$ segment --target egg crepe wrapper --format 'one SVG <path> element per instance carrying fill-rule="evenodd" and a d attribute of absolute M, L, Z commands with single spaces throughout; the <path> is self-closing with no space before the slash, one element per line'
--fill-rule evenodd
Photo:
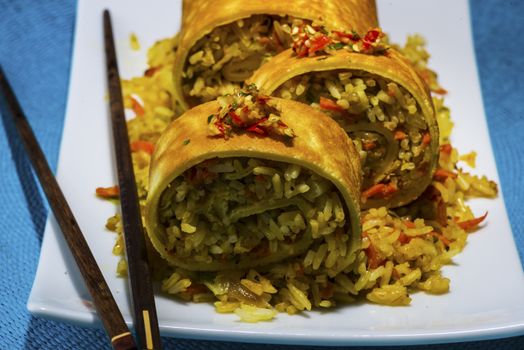
<path fill-rule="evenodd" d="M 408 204 L 420 196 L 430 183 L 438 163 L 439 149 L 439 134 L 436 116 L 429 88 L 423 80 L 416 72 L 406 58 L 390 47 L 384 54 L 363 54 L 343 49 L 330 51 L 330 53 L 321 56 L 299 57 L 291 50 L 287 50 L 273 57 L 269 63 L 259 68 L 247 82 L 249 84 L 255 84 L 262 94 L 271 95 L 287 81 L 301 75 L 314 72 L 341 71 L 358 71 L 371 74 L 395 83 L 402 87 L 412 95 L 420 109 L 430 137 L 428 153 L 429 157 L 416 173 L 409 186 L 401 189 L 394 194 L 383 198 L 368 198 L 361 203 L 363 209 L 382 206 L 396 207 Z M 388 176 L 388 168 L 383 173 L 375 176 L 377 184 Z"/>
<path fill-rule="evenodd" d="M 361 180 L 360 163 L 352 143 L 341 128 L 329 117 L 307 105 L 283 99 L 272 98 L 268 101 L 281 111 L 282 120 L 295 131 L 296 136 L 290 142 L 284 142 L 279 138 L 268 136 L 262 137 L 247 133 L 235 134 L 228 139 L 208 135 L 208 118 L 220 108 L 218 102 L 212 101 L 198 106 L 190 110 L 171 124 L 159 139 L 151 162 L 149 192 L 146 206 L 145 225 L 153 246 L 170 265 L 184 268 L 191 271 L 241 269 L 267 265 L 279 262 L 302 251 L 306 251 L 313 239 L 298 240 L 301 247 L 297 248 L 291 244 L 267 257 L 245 257 L 237 261 L 224 260 L 207 263 L 196 261 L 190 257 L 182 258 L 174 251 L 169 251 L 166 247 L 168 239 L 165 228 L 159 220 L 159 207 L 162 194 L 173 181 L 187 170 L 209 159 L 221 159 L 245 157 L 295 164 L 316 174 L 332 183 L 339 194 L 345 216 L 344 234 L 348 234 L 348 256 L 354 259 L 361 243 L 359 200 Z"/>
<path fill-rule="evenodd" d="M 174 75 L 175 94 L 174 99 L 182 112 L 200 103 L 186 99 L 182 87 L 182 83 L 185 66 L 191 49 L 201 38 L 210 33 L 217 27 L 229 24 L 241 19 L 245 19 L 254 15 L 291 16 L 297 18 L 328 23 L 330 28 L 341 30 L 353 30 L 359 33 L 365 33 L 371 28 L 378 26 L 377 12 L 375 0 L 308 0 L 278 1 L 252 0 L 248 1 L 240 0 L 185 0 L 183 4 L 180 43 L 175 58 Z"/>

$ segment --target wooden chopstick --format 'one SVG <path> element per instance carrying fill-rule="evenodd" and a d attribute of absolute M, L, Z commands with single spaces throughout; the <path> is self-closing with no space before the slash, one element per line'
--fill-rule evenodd
<path fill-rule="evenodd" d="M 135 327 L 141 347 L 147 349 L 162 349 L 161 341 L 156 311 L 143 227 L 130 149 L 130 145 L 125 118 L 122 93 L 110 15 L 108 10 L 104 10 L 104 31 L 107 73 L 114 146 L 115 150 L 120 194 L 126 251 L 134 311 Z"/>
<path fill-rule="evenodd" d="M 99 316 L 115 350 L 136 349 L 134 340 L 122 316 L 107 284 L 68 204 L 48 164 L 44 154 L 3 71 L 0 65 L 0 86 L 28 156 L 33 166 L 65 239 L 74 257 L 93 300 L 96 309 Z"/>

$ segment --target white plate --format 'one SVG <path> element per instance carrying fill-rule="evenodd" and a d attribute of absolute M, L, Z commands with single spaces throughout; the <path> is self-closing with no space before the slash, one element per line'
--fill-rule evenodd
<path fill-rule="evenodd" d="M 253 342 L 336 345 L 409 344 L 475 340 L 524 334 L 524 274 L 515 247 L 502 196 L 494 200 L 477 200 L 471 203 L 477 214 L 489 211 L 487 225 L 470 237 L 466 250 L 456 258 L 453 265 L 444 268 L 444 274 L 452 280 L 450 293 L 438 297 L 416 292 L 410 307 L 388 307 L 366 304 L 345 306 L 328 312 L 313 312 L 295 316 L 281 314 L 272 322 L 253 324 L 239 323 L 236 316 L 217 314 L 209 304 L 189 304 L 158 296 L 156 300 L 162 335 L 168 336 Z M 138 0 L 101 1 L 79 0 L 74 50 L 68 105 L 58 171 L 58 179 L 127 322 L 131 322 L 128 292 L 125 280 L 115 277 L 117 259 L 111 252 L 115 236 L 104 229 L 105 219 L 115 213 L 115 205 L 95 199 L 94 188 L 116 183 L 110 135 L 103 49 L 102 11 L 106 6 L 112 11 L 121 75 L 128 78 L 142 73 L 145 66 L 145 52 L 155 40 L 173 35 L 180 28 L 180 1 L 164 0 L 149 6 Z M 478 150 L 478 172 L 498 181 L 497 173 L 484 115 L 473 50 L 467 0 L 423 1 L 416 0 L 391 2 L 378 0 L 381 24 L 396 42 L 404 42 L 407 33 L 421 33 L 428 40 L 428 49 L 432 54 L 431 64 L 440 74 L 441 84 L 450 91 L 447 100 L 456 126 L 453 136 L 453 144 L 464 152 Z M 38 269 L 27 307 L 35 315 L 77 324 L 99 326 L 99 322 L 90 304 L 88 294 L 54 219 L 51 215 L 45 231 Z M 142 49 L 138 52 L 130 50 L 129 33 L 137 33 Z"/>

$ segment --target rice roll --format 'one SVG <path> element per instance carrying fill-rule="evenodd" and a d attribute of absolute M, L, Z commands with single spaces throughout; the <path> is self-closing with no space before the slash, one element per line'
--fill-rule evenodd
<path fill-rule="evenodd" d="M 438 160 L 438 128 L 431 96 L 427 86 L 404 57 L 393 49 L 378 43 L 380 35 L 379 29 L 369 32 L 369 42 L 362 38 L 349 41 L 349 47 L 342 48 L 341 42 L 331 43 L 327 49 L 319 55 L 300 55 L 289 49 L 272 58 L 271 63 L 261 67 L 248 81 L 258 87 L 262 93 L 305 103 L 331 116 L 347 133 L 353 141 L 360 156 L 363 174 L 363 184 L 361 198 L 363 208 L 386 206 L 391 208 L 405 205 L 418 197 L 430 183 Z"/>
<path fill-rule="evenodd" d="M 291 43 L 290 34 L 292 25 L 309 25 L 313 23 L 329 23 L 332 27 L 365 33 L 370 28 L 378 25 L 375 0 L 321 0 L 273 1 L 253 0 L 249 1 L 237 0 L 185 0 L 183 4 L 182 23 L 180 44 L 176 54 L 174 72 L 175 98 L 181 111 L 205 102 L 213 100 L 222 95 L 234 92 L 255 70 L 272 56 L 290 47 Z"/>
<path fill-rule="evenodd" d="M 263 268 L 292 257 L 300 257 L 312 249 L 318 249 L 327 242 L 338 250 L 320 266 L 316 267 L 335 275 L 353 264 L 361 243 L 359 201 L 361 179 L 360 164 L 356 150 L 344 131 L 331 119 L 313 108 L 297 102 L 242 92 L 233 96 L 228 96 L 195 107 L 174 121 L 161 136 L 153 156 L 150 171 L 150 190 L 147 198 L 145 224 L 152 244 L 169 265 L 192 271 L 218 271 L 236 269 Z"/>

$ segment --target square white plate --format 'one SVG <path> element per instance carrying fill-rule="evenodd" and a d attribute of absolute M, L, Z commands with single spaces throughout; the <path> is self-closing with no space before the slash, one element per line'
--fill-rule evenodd
<path fill-rule="evenodd" d="M 350 305 L 326 312 L 313 312 L 295 316 L 280 314 L 272 322 L 249 324 L 238 322 L 236 316 L 217 314 L 209 304 L 189 304 L 160 296 L 156 297 L 161 333 L 167 336 L 252 342 L 335 345 L 411 344 L 475 340 L 524 334 L 524 275 L 509 225 L 501 194 L 496 200 L 476 200 L 471 203 L 477 215 L 489 210 L 486 226 L 470 237 L 467 247 L 443 273 L 452 280 L 451 291 L 442 297 L 416 293 L 410 307 L 387 307 L 368 304 Z M 107 7 L 112 12 L 121 76 L 127 78 L 142 74 L 145 67 L 145 52 L 156 40 L 174 35 L 179 29 L 181 6 L 179 1 L 170 0 L 156 1 L 147 6 L 139 0 L 80 0 L 78 6 L 74 51 L 67 111 L 57 177 L 127 322 L 131 323 L 127 281 L 116 277 L 115 269 L 118 259 L 111 252 L 115 236 L 104 229 L 105 220 L 116 212 L 115 205 L 97 199 L 94 194 L 95 187 L 116 184 L 107 102 L 102 29 L 102 10 Z M 466 0 L 394 1 L 378 0 L 381 26 L 397 42 L 404 42 L 408 33 L 420 33 L 428 40 L 428 50 L 432 54 L 431 65 L 439 72 L 441 83 L 450 92 L 446 98 L 456 125 L 453 135 L 453 144 L 463 152 L 478 151 L 477 172 L 498 181 L 497 173 L 484 114 L 472 43 L 468 4 Z M 51 214 L 45 232 L 38 269 L 27 307 L 35 315 L 87 326 L 100 326 L 82 280 L 54 219 Z M 130 50 L 129 38 L 130 33 L 136 33 L 141 45 L 141 51 Z"/>

